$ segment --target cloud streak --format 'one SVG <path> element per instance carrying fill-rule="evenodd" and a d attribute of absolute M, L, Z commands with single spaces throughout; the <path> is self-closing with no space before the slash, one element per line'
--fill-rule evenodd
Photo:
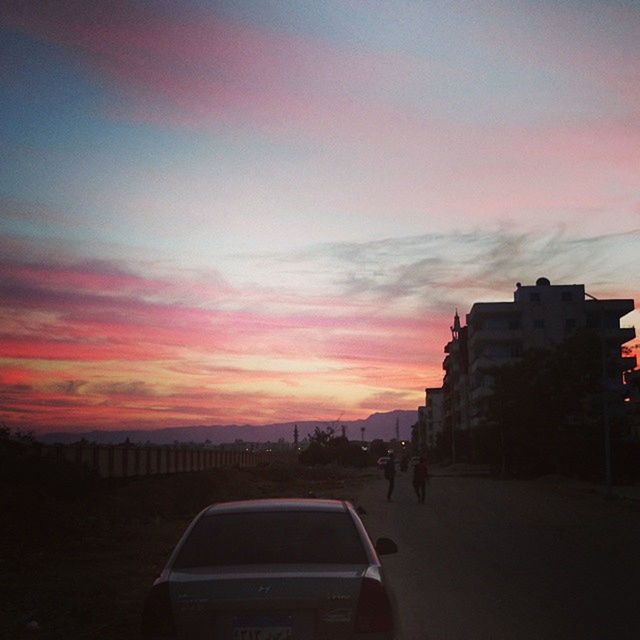
<path fill-rule="evenodd" d="M 224 421 L 264 422 L 286 414 L 309 398 L 304 417 L 323 419 L 317 412 L 337 403 L 356 418 L 365 409 L 389 410 L 398 402 L 419 404 L 423 387 L 440 384 L 443 348 L 454 307 L 464 314 L 475 300 L 509 300 L 516 281 L 531 282 L 541 274 L 557 282 L 587 281 L 587 290 L 600 296 L 632 297 L 635 293 L 618 283 L 618 272 L 633 268 L 640 243 L 640 232 L 578 239 L 560 231 L 550 235 L 524 234 L 503 230 L 419 236 L 373 242 L 322 245 L 294 254 L 233 257 L 228 267 L 232 274 L 234 261 L 268 263 L 268 280 L 242 284 L 217 271 L 217 279 L 226 283 L 222 297 L 215 286 L 197 300 L 176 299 L 176 291 L 188 290 L 192 271 L 163 273 L 144 264 L 119 264 L 105 260 L 81 261 L 71 254 L 50 263 L 43 259 L 32 262 L 9 255 L 4 261 L 2 325 L 5 329 L 0 342 L 0 373 L 5 398 L 2 419 L 21 420 L 40 427 L 60 426 L 63 410 L 73 410 L 73 423 L 120 424 L 163 414 L 163 420 L 201 423 L 217 418 Z M 302 292 L 298 290 L 296 273 L 308 273 L 312 264 L 315 277 Z"/>

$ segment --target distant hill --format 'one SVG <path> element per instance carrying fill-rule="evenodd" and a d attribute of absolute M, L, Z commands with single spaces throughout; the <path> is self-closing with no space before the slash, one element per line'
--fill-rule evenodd
<path fill-rule="evenodd" d="M 98 430 L 83 432 L 55 432 L 36 435 L 37 440 L 46 444 L 60 443 L 67 444 L 83 439 L 100 444 L 115 444 L 124 442 L 127 438 L 133 443 L 173 444 L 176 440 L 181 443 L 189 442 L 202 443 L 208 440 L 214 444 L 228 443 L 239 439 L 249 442 L 275 442 L 281 438 L 292 443 L 294 427 L 297 423 L 300 441 L 319 427 L 323 429 L 332 425 L 339 431 L 341 425 L 345 425 L 348 438 L 352 440 L 361 440 L 361 427 L 365 428 L 364 439 L 368 441 L 378 438 L 385 440 L 389 440 L 395 437 L 396 418 L 398 420 L 400 439 L 410 439 L 411 426 L 417 421 L 417 411 L 407 410 L 395 410 L 390 412 L 373 414 L 365 419 L 350 421 L 303 421 L 262 425 L 224 425 L 180 427 L 145 430 Z"/>

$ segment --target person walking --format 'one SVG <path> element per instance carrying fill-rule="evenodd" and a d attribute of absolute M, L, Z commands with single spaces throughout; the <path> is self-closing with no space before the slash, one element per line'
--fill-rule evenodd
<path fill-rule="evenodd" d="M 428 469 L 425 456 L 423 454 L 415 465 L 413 472 L 413 484 L 419 503 L 425 503 L 426 488 L 426 484 L 429 480 Z"/>
<path fill-rule="evenodd" d="M 395 463 L 394 454 L 392 451 L 389 455 L 389 460 L 385 463 L 384 470 L 384 475 L 388 482 L 387 500 L 390 501 L 394 489 L 396 468 L 395 467 Z"/>

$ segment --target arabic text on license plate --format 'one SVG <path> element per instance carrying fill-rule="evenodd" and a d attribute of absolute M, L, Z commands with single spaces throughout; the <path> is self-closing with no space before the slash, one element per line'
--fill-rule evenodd
<path fill-rule="evenodd" d="M 233 640 L 291 640 L 292 636 L 291 631 L 291 627 L 283 627 L 277 626 L 262 627 L 252 626 L 250 627 L 236 627 L 233 631 Z"/>

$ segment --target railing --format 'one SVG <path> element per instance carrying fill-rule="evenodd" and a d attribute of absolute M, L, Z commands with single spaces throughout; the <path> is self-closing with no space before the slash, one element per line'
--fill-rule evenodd
<path fill-rule="evenodd" d="M 102 478 L 117 478 L 161 474 L 169 474 L 227 467 L 249 467 L 267 463 L 277 460 L 295 460 L 294 454 L 290 451 L 248 451 L 214 448 L 167 446 L 152 446 L 76 444 L 72 445 L 42 445 L 40 455 L 58 460 L 83 465 L 95 470 Z"/>

